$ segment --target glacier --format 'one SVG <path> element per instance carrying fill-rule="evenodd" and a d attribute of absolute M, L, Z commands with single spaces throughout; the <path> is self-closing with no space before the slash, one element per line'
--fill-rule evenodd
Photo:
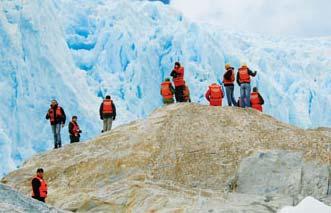
<path fill-rule="evenodd" d="M 37 152 L 43 152 L 54 147 L 50 126 L 44 117 L 51 99 L 56 98 L 64 109 L 69 120 L 72 115 L 78 115 L 80 125 L 83 131 L 82 140 L 88 140 L 100 133 L 101 125 L 98 114 L 98 106 L 106 94 L 111 94 L 118 109 L 117 125 L 145 117 L 152 111 L 162 105 L 159 93 L 159 84 L 170 72 L 175 61 L 180 61 L 186 68 L 186 78 L 192 94 L 192 101 L 205 104 L 204 93 L 210 82 L 221 82 L 225 63 L 229 63 L 238 68 L 242 62 L 248 63 L 251 68 L 258 71 L 258 75 L 253 81 L 253 86 L 258 86 L 265 100 L 265 112 L 280 120 L 304 128 L 331 127 L 331 37 L 317 38 L 295 38 L 273 37 L 247 33 L 229 31 L 216 26 L 195 23 L 187 19 L 179 12 L 160 2 L 124 0 L 40 0 L 28 1 L 12 0 L 0 2 L 0 69 L 1 112 L 0 119 L 0 159 L 2 163 L 0 169 L 0 176 L 20 166 L 23 161 Z M 68 143 L 67 127 L 62 130 L 63 140 Z M 239 96 L 238 86 L 235 95 Z"/>

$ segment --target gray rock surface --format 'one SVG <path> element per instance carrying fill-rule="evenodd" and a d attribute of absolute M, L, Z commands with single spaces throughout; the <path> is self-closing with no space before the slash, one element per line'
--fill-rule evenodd
<path fill-rule="evenodd" d="M 7 186 L 0 184 L 0 212 L 3 213 L 21 212 L 38 213 L 60 213 L 65 211 L 63 211 L 49 206 L 41 202 L 35 200 L 31 198 L 27 197 L 16 191 Z"/>

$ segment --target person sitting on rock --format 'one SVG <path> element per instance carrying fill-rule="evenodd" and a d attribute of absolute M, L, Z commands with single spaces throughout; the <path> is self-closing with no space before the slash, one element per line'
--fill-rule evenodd
<path fill-rule="evenodd" d="M 170 78 L 166 78 L 164 82 L 161 83 L 161 88 L 160 93 L 163 98 L 163 102 L 165 105 L 174 103 L 174 99 L 175 89 L 174 89 L 170 80 Z"/>
<path fill-rule="evenodd" d="M 264 104 L 264 100 L 262 96 L 260 94 L 257 87 L 254 87 L 250 97 L 251 106 L 252 108 L 257 110 L 261 112 L 263 111 L 263 109 L 262 105 Z"/>
<path fill-rule="evenodd" d="M 210 85 L 208 90 L 207 91 L 205 95 L 206 98 L 209 102 L 211 107 L 212 106 L 222 106 L 222 100 L 224 97 L 224 93 L 221 86 L 215 83 L 214 83 Z"/>

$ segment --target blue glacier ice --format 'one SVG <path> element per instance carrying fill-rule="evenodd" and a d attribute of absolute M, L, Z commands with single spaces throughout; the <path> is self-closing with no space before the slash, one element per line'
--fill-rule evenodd
<path fill-rule="evenodd" d="M 105 94 L 111 94 L 118 108 L 117 125 L 145 117 L 162 104 L 159 95 L 159 84 L 170 72 L 175 61 L 181 61 L 186 69 L 186 80 L 190 86 L 193 101 L 206 104 L 203 95 L 208 85 L 213 82 L 221 82 L 224 63 L 230 63 L 237 68 L 241 62 L 247 62 L 251 68 L 258 71 L 258 75 L 253 81 L 253 86 L 258 86 L 266 102 L 264 111 L 282 121 L 304 128 L 331 126 L 331 37 L 306 39 L 269 37 L 252 34 L 226 31 L 219 27 L 194 23 L 188 20 L 180 13 L 159 1 L 107 0 L 39 0 L 29 1 L 13 0 L 0 2 L 0 107 L 2 111 L 0 115 L 0 159 L 2 163 L 0 169 L 0 176 L 16 168 L 26 159 L 37 152 L 43 152 L 53 147 L 50 125 L 44 117 L 52 98 L 56 98 L 65 110 L 69 119 L 73 115 L 78 115 L 80 125 L 84 132 L 82 140 L 86 140 L 100 134 L 101 124 L 98 114 L 98 107 Z M 62 132 L 65 143 L 68 143 L 67 127 Z M 237 87 L 236 96 L 240 93 Z"/>

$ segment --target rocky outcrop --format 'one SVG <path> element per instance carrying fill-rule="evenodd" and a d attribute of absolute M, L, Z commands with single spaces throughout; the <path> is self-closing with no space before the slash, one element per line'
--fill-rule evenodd
<path fill-rule="evenodd" d="M 34 200 L 19 193 L 7 186 L 0 184 L 0 212 L 15 212 L 19 213 L 20 212 L 41 213 L 60 213 L 65 212 L 55 208 L 47 206 L 47 205 L 41 202 Z"/>
<path fill-rule="evenodd" d="M 235 108 L 221 108 L 189 104 L 175 104 L 155 111 L 149 118 L 122 126 L 87 143 L 72 144 L 60 149 L 36 156 L 27 162 L 18 170 L 3 178 L 2 182 L 12 186 L 24 194 L 30 193 L 29 182 L 37 167 L 43 167 L 46 171 L 46 178 L 49 184 L 49 203 L 62 209 L 81 212 L 157 212 L 243 212 L 274 212 L 282 206 L 295 204 L 299 201 L 292 194 L 312 195 L 327 202 L 330 177 L 329 173 L 331 158 L 329 150 L 331 137 L 328 129 L 316 130 L 303 130 L 277 121 L 271 117 L 253 110 L 246 110 Z"/>

